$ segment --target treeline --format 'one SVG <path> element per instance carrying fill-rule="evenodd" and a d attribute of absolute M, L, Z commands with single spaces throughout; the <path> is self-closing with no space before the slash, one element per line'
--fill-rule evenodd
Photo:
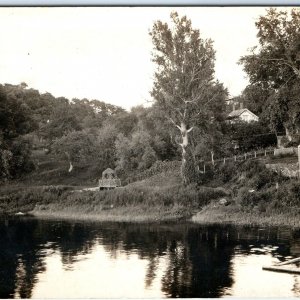
<path fill-rule="evenodd" d="M 108 167 L 117 168 L 119 173 L 130 172 L 147 169 L 157 160 L 174 159 L 177 155 L 177 150 L 162 113 L 154 106 L 150 108 L 137 107 L 128 112 L 120 107 L 96 100 L 56 98 L 49 93 L 42 94 L 37 90 L 29 88 L 23 83 L 19 85 L 0 84 L 0 177 L 2 181 L 18 178 L 23 174 L 33 171 L 35 167 L 32 158 L 32 152 L 42 151 L 61 160 L 66 160 L 69 164 L 69 173 L 75 168 L 86 167 L 96 167 L 99 172 Z"/>
<path fill-rule="evenodd" d="M 260 17 L 255 23 L 257 30 L 258 46 L 251 49 L 250 53 L 242 57 L 240 61 L 249 78 L 250 83 L 243 92 L 240 98 L 250 110 L 259 116 L 270 130 L 278 135 L 285 135 L 284 145 L 289 146 L 300 144 L 300 103 L 299 99 L 300 87 L 300 34 L 299 30 L 300 22 L 300 11 L 298 8 L 288 9 L 279 9 L 271 8 L 266 11 L 266 15 Z"/>
<path fill-rule="evenodd" d="M 178 132 L 165 116 L 164 112 L 157 104 L 147 108 L 141 106 L 132 108 L 129 112 L 120 107 L 102 102 L 97 100 L 56 98 L 49 93 L 40 94 L 38 90 L 28 88 L 24 82 L 19 85 L 4 84 L 0 86 L 0 174 L 1 182 L 17 178 L 36 169 L 32 153 L 39 152 L 44 152 L 46 156 L 56 157 L 58 161 L 68 161 L 67 171 L 72 172 L 76 169 L 91 169 L 91 174 L 100 174 L 107 167 L 116 168 L 120 177 L 135 176 L 139 173 L 150 168 L 156 161 L 173 160 L 180 160 L 180 150 Z M 218 121 L 212 126 L 201 127 L 200 123 L 195 128 L 190 139 L 192 145 L 193 153 L 198 160 L 210 160 L 213 152 L 216 157 L 232 153 L 238 141 L 241 151 L 247 150 L 255 145 L 250 142 L 247 145 L 245 137 L 249 128 L 257 128 L 253 131 L 265 130 L 257 124 L 253 125 L 242 124 L 231 125 L 226 123 L 224 111 L 220 110 L 216 114 Z"/>

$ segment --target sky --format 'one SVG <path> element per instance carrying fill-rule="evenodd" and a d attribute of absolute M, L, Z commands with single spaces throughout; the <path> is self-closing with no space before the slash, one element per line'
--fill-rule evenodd
<path fill-rule="evenodd" d="M 240 57 L 247 54 L 249 49 L 257 44 L 255 21 L 266 12 L 266 7 L 124 7 L 0 7 L 0 34 L 1 38 L 0 57 L 0 83 L 18 84 L 25 81 L 29 87 L 37 89 L 42 93 L 49 92 L 56 97 L 96 99 L 129 109 L 137 105 L 149 105 L 152 99 L 149 93 L 152 87 L 155 65 L 151 60 L 152 43 L 149 34 L 154 22 L 158 20 L 169 22 L 171 11 L 177 11 L 180 16 L 186 15 L 192 22 L 193 27 L 199 29 L 202 38 L 209 38 L 213 40 L 216 52 L 215 73 L 216 78 L 227 88 L 231 96 L 238 96 L 248 83 L 247 76 L 243 71 L 242 66 L 237 64 Z"/>

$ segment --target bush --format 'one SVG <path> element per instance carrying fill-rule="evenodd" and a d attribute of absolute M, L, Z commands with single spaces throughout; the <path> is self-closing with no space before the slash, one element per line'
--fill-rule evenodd
<path fill-rule="evenodd" d="M 243 122 L 239 122 L 231 125 L 232 138 L 236 141 L 239 147 L 239 151 L 243 152 L 247 152 L 255 149 L 259 149 L 269 147 L 273 147 L 277 145 L 277 138 L 275 134 L 271 133 L 266 133 L 266 129 L 264 124 L 260 122 L 255 122 L 247 123 Z"/>
<path fill-rule="evenodd" d="M 255 191 L 251 192 L 248 188 L 241 188 L 238 193 L 237 199 L 236 200 L 241 206 L 254 208 L 252 207 L 258 206 L 259 209 L 263 209 L 263 207 L 266 207 L 274 198 L 276 193 L 274 188 L 261 191 Z"/>
<path fill-rule="evenodd" d="M 126 184 L 141 180 L 146 179 L 152 176 L 162 173 L 166 173 L 171 171 L 179 175 L 181 163 L 180 161 L 167 161 L 169 160 L 163 161 L 161 161 L 157 160 L 149 169 L 136 173 L 137 174 L 132 174 L 123 181 Z"/>
<path fill-rule="evenodd" d="M 297 147 L 300 143 L 300 135 L 298 134 L 296 134 L 292 136 L 292 141 L 290 141 L 285 137 L 281 139 L 284 139 L 283 143 L 284 145 L 284 147 Z"/>
<path fill-rule="evenodd" d="M 266 170 L 263 170 L 254 176 L 251 183 L 252 183 L 251 185 L 255 188 L 259 190 L 263 188 L 269 187 L 270 185 L 275 184 L 276 181 L 278 176 L 276 174 L 269 170 L 265 169 Z"/>
<path fill-rule="evenodd" d="M 251 161 L 249 160 L 242 164 L 242 165 L 239 171 L 244 172 L 246 179 L 245 184 L 248 186 L 259 190 L 260 189 L 273 185 L 277 182 L 281 182 L 285 180 L 282 176 L 266 168 L 266 167 L 263 162 L 257 161 Z"/>
<path fill-rule="evenodd" d="M 299 204 L 300 202 L 300 183 L 298 182 L 292 182 L 291 184 L 290 182 L 289 188 L 290 192 L 295 198 L 299 200 Z"/>
<path fill-rule="evenodd" d="M 276 208 L 295 207 L 300 207 L 300 183 L 297 181 L 289 181 L 291 182 L 287 182 L 284 184 L 279 186 L 278 192 L 276 194 L 276 198 L 274 198 L 274 205 Z"/>
<path fill-rule="evenodd" d="M 230 181 L 236 176 L 236 171 L 237 173 L 238 166 L 236 163 L 232 162 L 227 162 L 229 163 L 223 164 L 216 170 L 217 172 L 217 176 L 219 176 L 223 183 L 226 183 Z"/>
<path fill-rule="evenodd" d="M 259 161 L 257 160 L 248 160 L 242 163 L 241 164 L 240 170 L 243 172 L 245 172 L 247 176 L 247 178 L 250 178 L 266 169 L 265 165 Z"/>

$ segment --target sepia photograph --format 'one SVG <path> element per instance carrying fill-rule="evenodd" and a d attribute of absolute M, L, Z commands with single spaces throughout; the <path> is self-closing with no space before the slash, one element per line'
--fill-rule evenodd
<path fill-rule="evenodd" d="M 173 6 L 50 7 L 0 7 L 0 298 L 71 299 L 219 298 L 300 297 L 300 7 L 234 6 Z"/>

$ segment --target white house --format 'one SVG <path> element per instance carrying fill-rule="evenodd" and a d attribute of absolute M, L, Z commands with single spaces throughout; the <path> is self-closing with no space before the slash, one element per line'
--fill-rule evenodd
<path fill-rule="evenodd" d="M 227 118 L 230 122 L 234 122 L 238 120 L 240 120 L 249 123 L 253 121 L 257 122 L 259 119 L 259 117 L 246 108 L 242 108 L 244 109 L 232 110 L 234 111 L 230 112 Z"/>

